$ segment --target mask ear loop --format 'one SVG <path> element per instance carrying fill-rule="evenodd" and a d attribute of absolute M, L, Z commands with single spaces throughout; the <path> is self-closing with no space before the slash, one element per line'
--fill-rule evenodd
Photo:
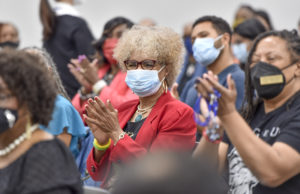
<path fill-rule="evenodd" d="M 215 43 L 220 40 L 223 36 L 223 34 L 219 35 L 214 41 L 214 46 L 215 48 Z M 221 50 L 224 49 L 224 45 L 222 43 L 222 46 L 218 48 L 215 49 Z"/>
<path fill-rule="evenodd" d="M 166 79 L 166 75 L 162 80 L 162 82 L 161 80 L 164 89 L 164 93 L 167 93 L 168 91 L 168 90 Z M 158 73 L 162 71 L 166 66 L 167 65 L 163 65 L 163 67 L 161 67 L 161 68 L 158 72 Z"/>
<path fill-rule="evenodd" d="M 296 61 L 298 60 L 294 61 L 287 66 L 281 69 L 280 69 L 283 74 L 283 72 L 284 70 L 296 64 L 298 62 Z M 285 86 L 289 84 L 295 77 L 296 79 L 295 73 L 292 78 L 287 82 L 286 82 Z"/>

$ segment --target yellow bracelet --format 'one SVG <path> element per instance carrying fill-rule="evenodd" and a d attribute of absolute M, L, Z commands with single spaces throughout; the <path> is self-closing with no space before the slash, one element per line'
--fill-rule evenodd
<path fill-rule="evenodd" d="M 108 143 L 104 144 L 106 145 L 100 145 L 96 139 L 94 138 L 93 144 L 94 148 L 100 151 L 105 151 L 106 150 L 110 147 L 111 143 L 111 139 L 110 137 Z"/>

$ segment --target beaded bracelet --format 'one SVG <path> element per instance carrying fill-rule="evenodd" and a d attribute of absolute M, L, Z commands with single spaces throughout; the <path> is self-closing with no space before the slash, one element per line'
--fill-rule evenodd
<path fill-rule="evenodd" d="M 205 137 L 206 140 L 214 144 L 218 144 L 222 141 L 223 137 L 224 136 L 222 136 L 218 133 L 211 133 L 211 131 L 210 130 L 206 128 L 204 131 L 203 129 L 202 136 Z"/>
<path fill-rule="evenodd" d="M 109 138 L 109 141 L 104 145 L 100 145 L 96 139 L 95 137 L 93 143 L 94 148 L 100 151 L 104 151 L 108 149 L 110 147 L 111 143 L 111 138 Z"/>

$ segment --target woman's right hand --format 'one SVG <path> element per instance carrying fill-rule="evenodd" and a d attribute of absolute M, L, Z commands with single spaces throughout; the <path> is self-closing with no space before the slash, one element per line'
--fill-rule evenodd
<path fill-rule="evenodd" d="M 100 145 L 105 145 L 109 141 L 110 135 L 102 130 L 98 125 L 94 123 L 89 121 L 90 120 L 85 118 L 89 117 L 87 115 L 88 115 L 95 118 L 96 117 L 95 112 L 91 110 L 87 104 L 86 107 L 87 116 L 85 113 L 83 116 L 84 119 L 86 123 L 87 123 L 91 130 L 94 136 Z"/>
<path fill-rule="evenodd" d="M 223 116 L 232 112 L 236 110 L 235 105 L 237 93 L 235 86 L 234 80 L 231 78 L 231 74 L 227 76 L 227 82 L 228 88 L 225 87 L 220 84 L 216 75 L 215 75 L 210 71 L 209 70 L 208 74 L 204 74 L 202 78 L 198 78 L 198 83 L 196 84 L 196 88 L 198 91 L 204 98 L 209 99 L 209 94 L 210 94 L 214 93 L 214 89 L 215 89 L 219 92 L 220 92 L 221 96 L 218 101 L 219 103 L 218 112 L 218 116 L 222 117 Z"/>
<path fill-rule="evenodd" d="M 71 60 L 72 64 L 68 64 L 68 67 L 70 71 L 76 79 L 84 89 L 85 91 L 85 93 L 90 93 L 92 90 L 92 86 L 90 82 L 84 77 L 82 73 L 82 69 L 77 59 L 73 59 Z"/>

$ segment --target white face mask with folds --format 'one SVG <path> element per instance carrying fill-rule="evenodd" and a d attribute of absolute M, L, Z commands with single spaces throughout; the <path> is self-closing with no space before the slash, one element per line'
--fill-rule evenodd
<path fill-rule="evenodd" d="M 133 70 L 128 70 L 127 73 L 125 81 L 130 89 L 136 94 L 140 97 L 143 97 L 150 96 L 156 93 L 159 89 L 161 85 L 165 78 L 165 76 L 160 82 L 158 74 L 165 66 L 164 66 L 159 70 L 145 70 L 141 69 Z"/>
<path fill-rule="evenodd" d="M 213 63 L 219 56 L 221 51 L 224 47 L 224 45 L 223 45 L 219 48 L 215 48 L 215 42 L 216 42 L 221 39 L 223 35 L 221 35 L 214 39 L 212 38 L 196 38 L 195 42 L 193 44 L 193 48 L 192 46 L 193 51 L 193 55 L 196 61 L 200 64 L 205 66 L 206 67 Z"/>

